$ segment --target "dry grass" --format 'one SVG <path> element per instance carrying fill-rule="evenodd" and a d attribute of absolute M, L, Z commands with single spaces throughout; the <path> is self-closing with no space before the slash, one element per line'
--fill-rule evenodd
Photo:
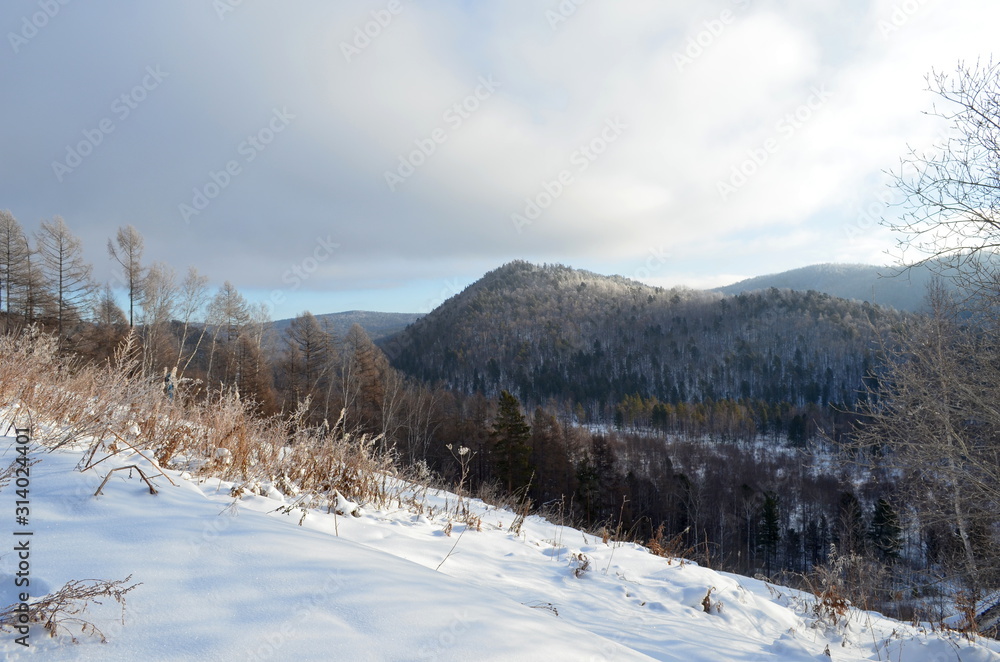
<path fill-rule="evenodd" d="M 56 339 L 31 329 L 19 335 L 0 336 L 0 423 L 6 428 L 31 426 L 34 442 L 50 450 L 72 445 L 85 451 L 77 470 L 104 473 L 105 484 L 114 471 L 136 470 L 154 493 L 156 480 L 172 481 L 160 466 L 187 470 L 198 475 L 235 481 L 234 495 L 270 484 L 295 500 L 304 520 L 310 507 L 326 507 L 332 511 L 349 502 L 384 507 L 416 492 L 398 469 L 395 454 L 379 450 L 381 438 L 344 429 L 343 418 L 333 425 L 304 426 L 305 402 L 291 418 L 263 417 L 235 390 L 225 390 L 210 397 L 189 398 L 179 383 L 172 398 L 166 397 L 159 375 L 142 374 L 132 337 L 127 338 L 112 360 L 97 366 L 60 353 Z M 104 634 L 84 616 L 88 606 L 109 597 L 121 605 L 123 618 L 126 594 L 136 587 L 128 578 L 119 581 L 73 580 L 58 591 L 27 604 L 14 604 L 0 611 L 0 630 L 40 625 L 52 635 L 81 633 L 104 638 Z M 459 519 L 476 528 L 482 526 L 466 505 Z M 0 489 L 10 480 L 11 468 L 0 468 Z"/>
<path fill-rule="evenodd" d="M 812 572 L 802 576 L 803 582 L 816 599 L 812 612 L 820 623 L 836 626 L 849 616 L 852 605 L 858 605 L 865 609 L 870 609 L 876 587 L 884 585 L 885 575 L 885 568 L 879 564 L 866 559 L 856 554 L 839 554 L 835 545 L 831 545 L 828 563 L 814 567 Z"/>
<path fill-rule="evenodd" d="M 189 398 L 180 384 L 171 399 L 164 394 L 160 376 L 142 374 L 135 340 L 129 335 L 109 363 L 92 366 L 60 353 L 55 338 L 30 329 L 19 335 L 0 336 L 0 402 L 7 404 L 0 423 L 8 427 L 16 421 L 34 420 L 34 441 L 50 449 L 81 443 L 88 445 L 80 470 L 102 469 L 101 462 L 117 456 L 143 465 L 148 476 L 162 475 L 161 466 L 178 468 L 247 485 L 269 483 L 289 495 L 310 494 L 315 502 L 342 497 L 381 508 L 401 499 L 404 485 L 395 454 L 380 450 L 382 438 L 345 429 L 343 421 L 311 427 L 304 425 L 307 401 L 289 418 L 258 416 L 254 403 L 243 399 L 235 389 L 223 390 L 208 398 Z"/>
<path fill-rule="evenodd" d="M 645 544 L 652 554 L 666 558 L 669 564 L 675 559 L 686 560 L 693 560 L 697 554 L 694 547 L 686 544 L 684 540 L 690 529 L 690 526 L 668 540 L 665 536 L 662 522 L 653 534 L 652 538 Z"/>
<path fill-rule="evenodd" d="M 29 625 L 41 625 L 53 638 L 62 632 L 70 635 L 75 644 L 74 632 L 99 637 L 103 642 L 107 641 L 102 631 L 84 616 L 91 604 L 102 605 L 102 598 L 110 598 L 120 605 L 123 625 L 126 608 L 126 595 L 140 584 L 130 584 L 131 575 L 123 580 L 112 581 L 100 580 L 73 580 L 66 583 L 61 589 L 28 603 L 14 603 L 0 610 L 0 630 L 26 634 Z"/>

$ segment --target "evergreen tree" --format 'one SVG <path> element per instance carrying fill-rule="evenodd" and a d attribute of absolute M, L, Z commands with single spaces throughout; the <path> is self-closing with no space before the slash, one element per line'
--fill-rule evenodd
<path fill-rule="evenodd" d="M 772 564 L 781 538 L 779 515 L 779 497 L 770 491 L 764 495 L 764 501 L 761 508 L 760 529 L 758 540 L 765 557 L 766 575 L 770 577 Z"/>
<path fill-rule="evenodd" d="M 546 413 L 540 408 L 536 408 L 531 425 L 531 440 L 532 452 L 530 460 L 532 466 L 536 468 L 538 475 L 532 486 L 532 497 L 537 500 L 546 500 L 555 499 L 572 494 L 575 488 L 574 471 L 565 442 L 565 435 L 556 417 Z"/>
<path fill-rule="evenodd" d="M 527 485 L 530 479 L 531 429 L 521 412 L 520 404 L 515 396 L 506 391 L 502 391 L 499 399 L 498 410 L 492 428 L 492 453 L 495 471 L 510 493 Z"/>
<path fill-rule="evenodd" d="M 866 540 L 866 529 L 862 507 L 855 495 L 848 490 L 841 494 L 834 538 L 834 542 L 837 546 L 839 553 L 843 555 L 853 553 L 863 554 Z"/>
<path fill-rule="evenodd" d="M 892 564 L 899 559 L 902 546 L 902 530 L 897 513 L 892 506 L 885 498 L 877 500 L 872 516 L 869 532 L 869 537 L 876 553 L 882 561 Z"/>

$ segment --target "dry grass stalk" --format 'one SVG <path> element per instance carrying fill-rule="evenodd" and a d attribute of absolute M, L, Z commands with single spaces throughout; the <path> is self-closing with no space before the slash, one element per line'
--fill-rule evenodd
<path fill-rule="evenodd" d="M 126 595 L 141 584 L 128 584 L 132 580 L 130 575 L 124 579 L 115 581 L 97 580 L 74 580 L 67 582 L 60 590 L 27 603 L 14 603 L 0 610 L 0 630 L 10 631 L 18 627 L 33 624 L 41 625 L 53 638 L 63 630 L 76 642 L 76 637 L 72 635 L 71 625 L 84 634 L 100 637 L 102 643 L 108 640 L 98 627 L 82 616 L 91 604 L 102 605 L 101 598 L 112 598 L 121 608 L 121 618 L 123 625 L 126 611 Z"/>

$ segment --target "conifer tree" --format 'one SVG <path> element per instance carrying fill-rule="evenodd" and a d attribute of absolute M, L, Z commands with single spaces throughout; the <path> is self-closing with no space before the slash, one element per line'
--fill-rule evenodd
<path fill-rule="evenodd" d="M 900 524 L 898 515 L 893 507 L 885 498 L 877 500 L 872 516 L 869 532 L 869 536 L 875 551 L 881 560 L 887 563 L 893 563 L 899 559 L 902 546 L 902 528 Z"/>
<path fill-rule="evenodd" d="M 777 495 L 771 492 L 764 494 L 764 499 L 761 510 L 761 520 L 758 541 L 764 553 L 766 568 L 766 575 L 770 577 L 772 565 L 781 537 L 779 514 L 779 501 Z"/>
<path fill-rule="evenodd" d="M 522 413 L 520 405 L 516 397 L 506 391 L 502 391 L 499 400 L 497 413 L 492 428 L 492 454 L 496 473 L 509 492 L 526 486 L 530 480 L 531 430 Z"/>

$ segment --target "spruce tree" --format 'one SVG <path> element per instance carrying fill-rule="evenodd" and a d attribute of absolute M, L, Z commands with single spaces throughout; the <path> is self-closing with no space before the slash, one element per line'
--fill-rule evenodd
<path fill-rule="evenodd" d="M 899 559 L 902 546 L 902 530 L 897 513 L 892 506 L 885 498 L 877 500 L 873 513 L 869 531 L 869 535 L 875 551 L 882 561 L 891 564 Z"/>
<path fill-rule="evenodd" d="M 781 537 L 779 515 L 779 499 L 773 492 L 767 492 L 765 496 L 761 511 L 759 542 L 764 553 L 766 566 L 766 575 L 770 577 L 772 564 Z"/>
<path fill-rule="evenodd" d="M 497 414 L 492 427 L 492 454 L 496 473 L 508 491 L 512 492 L 517 489 L 525 487 L 530 479 L 531 430 L 522 413 L 520 405 L 516 397 L 506 391 L 502 391 L 500 395 Z"/>

